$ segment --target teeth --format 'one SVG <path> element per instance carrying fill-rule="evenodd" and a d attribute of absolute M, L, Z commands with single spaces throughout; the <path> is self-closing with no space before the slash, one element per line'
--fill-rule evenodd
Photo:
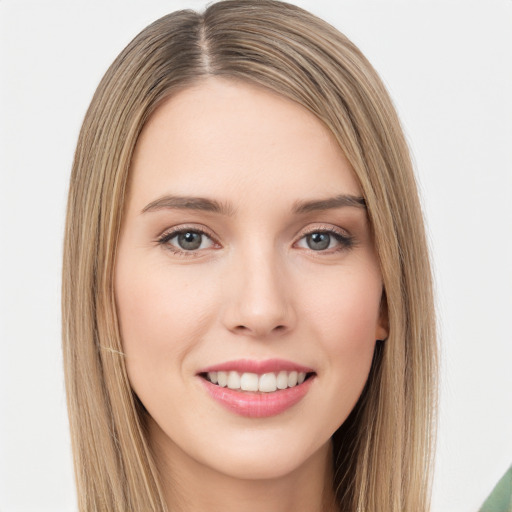
<path fill-rule="evenodd" d="M 305 381 L 306 373 L 294 371 L 289 372 L 285 371 L 281 371 L 277 373 L 268 373 L 260 375 L 253 373 L 239 373 L 235 371 L 219 371 L 217 372 L 207 372 L 207 379 L 214 384 L 234 390 L 240 389 L 244 391 L 250 391 L 254 392 L 258 391 L 268 393 L 274 392 L 279 389 L 281 390 L 301 384 Z"/>
<path fill-rule="evenodd" d="M 297 383 L 297 379 L 298 373 L 295 371 L 291 371 L 288 377 L 288 386 L 291 387 L 295 386 Z"/>
<path fill-rule="evenodd" d="M 259 380 L 259 391 L 264 392 L 272 392 L 276 391 L 277 387 L 276 377 L 274 373 L 262 374 Z"/>
<path fill-rule="evenodd" d="M 227 386 L 228 388 L 233 389 L 240 389 L 240 375 L 235 371 L 230 371 L 228 375 Z"/>
<path fill-rule="evenodd" d="M 240 379 L 241 386 L 240 386 L 242 390 L 247 391 L 258 391 L 259 382 L 259 378 L 257 374 L 251 373 L 243 373 Z"/>
<path fill-rule="evenodd" d="M 288 373 L 285 371 L 281 371 L 277 376 L 277 388 L 280 389 L 286 389 L 288 386 Z"/>
<path fill-rule="evenodd" d="M 221 387 L 225 387 L 227 386 L 228 376 L 227 372 L 219 371 L 218 373 L 217 371 L 218 385 Z"/>

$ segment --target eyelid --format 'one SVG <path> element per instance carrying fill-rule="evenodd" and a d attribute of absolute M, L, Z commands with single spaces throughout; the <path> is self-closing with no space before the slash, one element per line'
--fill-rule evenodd
<path fill-rule="evenodd" d="M 318 232 L 323 232 L 334 233 L 344 238 L 351 238 L 352 236 L 347 230 L 338 226 L 332 224 L 320 223 L 313 223 L 303 228 L 297 233 L 296 238 L 297 240 L 302 238 L 310 234 Z"/>
<path fill-rule="evenodd" d="M 327 233 L 334 236 L 339 243 L 339 247 L 323 250 L 316 251 L 312 249 L 303 248 L 317 254 L 327 254 L 344 250 L 351 249 L 356 243 L 355 238 L 346 230 L 338 226 L 330 224 L 317 224 L 312 226 L 310 225 L 300 231 L 296 238 L 294 245 L 296 245 L 307 236 L 314 233 Z"/>
<path fill-rule="evenodd" d="M 177 255 L 189 257 L 195 257 L 200 256 L 200 254 L 207 249 L 190 250 L 188 251 L 167 243 L 172 239 L 182 233 L 189 232 L 195 232 L 205 236 L 211 240 L 214 247 L 219 248 L 220 246 L 215 235 L 209 229 L 204 226 L 195 224 L 185 224 L 174 226 L 163 231 L 156 239 L 156 244 L 163 246 L 168 250 Z"/>
<path fill-rule="evenodd" d="M 165 230 L 156 238 L 155 242 L 175 254 L 188 257 L 196 257 L 208 249 L 222 247 L 215 236 L 210 229 L 203 225 L 193 224 L 184 224 L 171 227 Z M 329 249 L 316 251 L 312 249 L 302 248 L 318 254 L 329 254 L 350 249 L 357 243 L 354 237 L 346 230 L 336 225 L 320 223 L 320 224 L 309 225 L 301 230 L 296 236 L 293 246 L 297 246 L 297 244 L 307 236 L 314 233 L 327 233 L 335 237 L 338 243 L 338 247 Z M 213 247 L 194 250 L 184 250 L 168 243 L 172 239 L 182 233 L 188 232 L 186 231 L 199 233 L 207 237 L 212 241 Z"/>
<path fill-rule="evenodd" d="M 322 222 L 312 222 L 300 230 L 299 233 L 303 235 L 306 234 L 319 231 L 332 231 L 339 232 L 340 235 L 346 236 L 350 236 L 348 230 L 339 226 L 335 224 L 328 223 Z"/>

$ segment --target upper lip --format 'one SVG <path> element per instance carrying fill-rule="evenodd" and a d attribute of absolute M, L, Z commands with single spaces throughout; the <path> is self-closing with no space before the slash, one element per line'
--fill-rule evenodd
<path fill-rule="evenodd" d="M 264 360 L 242 359 L 238 359 L 217 364 L 203 368 L 197 373 L 199 374 L 211 372 L 226 371 L 236 371 L 239 373 L 249 373 L 262 374 L 283 371 L 294 371 L 308 373 L 315 372 L 312 368 L 290 361 L 281 359 L 268 359 Z"/>

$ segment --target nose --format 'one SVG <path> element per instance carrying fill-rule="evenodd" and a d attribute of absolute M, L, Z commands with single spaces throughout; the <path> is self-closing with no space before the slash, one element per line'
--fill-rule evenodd
<path fill-rule="evenodd" d="M 245 257 L 241 257 L 230 265 L 229 275 L 225 281 L 225 300 L 223 314 L 223 321 L 226 328 L 233 333 L 258 338 L 264 338 L 284 334 L 293 329 L 296 321 L 295 310 L 290 299 L 293 295 L 292 286 L 283 265 L 278 256 L 267 253 L 258 252 Z"/>

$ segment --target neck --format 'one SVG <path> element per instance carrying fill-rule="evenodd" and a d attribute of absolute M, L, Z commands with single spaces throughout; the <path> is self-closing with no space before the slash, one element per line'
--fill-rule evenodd
<path fill-rule="evenodd" d="M 283 512 L 336 512 L 336 508 L 332 486 L 332 448 L 330 442 L 325 445 L 299 467 L 284 475 L 274 478 L 246 479 L 222 473 L 191 458 L 167 438 L 157 425 L 151 425 L 150 430 L 150 439 L 157 466 L 161 477 L 165 498 L 170 510 L 181 512 L 193 512 L 207 510 L 214 512 Z"/>

